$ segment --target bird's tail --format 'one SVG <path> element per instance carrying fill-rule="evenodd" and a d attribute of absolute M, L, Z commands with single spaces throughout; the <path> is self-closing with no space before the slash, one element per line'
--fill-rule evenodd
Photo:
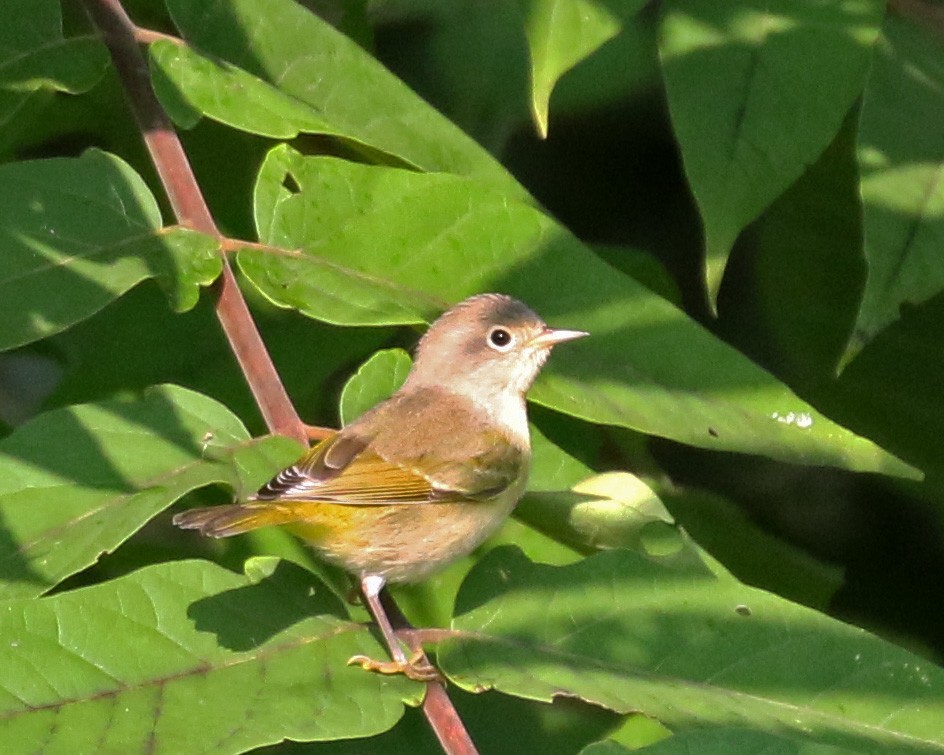
<path fill-rule="evenodd" d="M 259 528 L 295 522 L 299 521 L 299 512 L 293 507 L 284 507 L 269 502 L 223 505 L 192 509 L 175 515 L 172 522 L 180 528 L 197 530 L 203 535 L 216 538 L 228 537 Z"/>

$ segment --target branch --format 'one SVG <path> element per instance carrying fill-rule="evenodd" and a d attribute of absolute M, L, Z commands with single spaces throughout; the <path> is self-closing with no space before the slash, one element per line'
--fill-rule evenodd
<path fill-rule="evenodd" d="M 135 40 L 140 34 L 118 0 L 83 0 L 109 51 L 132 111 L 177 220 L 180 224 L 215 237 L 221 236 L 205 202 L 180 141 L 151 86 L 147 64 Z M 223 254 L 223 272 L 218 284 L 217 316 L 270 432 L 285 435 L 304 443 L 306 432 L 282 384 L 239 289 L 229 262 Z"/>
<path fill-rule="evenodd" d="M 308 428 L 299 419 L 260 337 L 239 289 L 225 253 L 228 245 L 213 220 L 178 137 L 152 89 L 147 65 L 137 43 L 155 38 L 134 25 L 118 0 L 83 0 L 110 53 L 131 108 L 175 215 L 180 224 L 213 236 L 219 240 L 223 266 L 216 311 L 222 327 L 244 374 L 269 430 L 301 441 L 322 431 L 318 428 Z M 476 750 L 442 683 L 429 681 L 423 705 L 424 714 L 446 753 L 450 755 L 475 755 Z M 405 623 L 397 608 L 395 613 Z"/>
<path fill-rule="evenodd" d="M 939 37 L 944 37 L 944 8 L 938 3 L 921 0 L 889 0 L 888 8 L 901 16 L 926 26 Z"/>

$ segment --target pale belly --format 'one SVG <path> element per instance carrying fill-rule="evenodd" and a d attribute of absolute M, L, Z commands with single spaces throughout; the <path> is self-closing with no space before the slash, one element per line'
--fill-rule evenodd
<path fill-rule="evenodd" d="M 306 540 L 323 558 L 360 577 L 366 574 L 382 575 L 389 582 L 413 582 L 420 581 L 476 548 L 499 527 L 512 510 L 523 492 L 526 482 L 522 480 L 495 499 L 460 503 L 423 503 L 359 506 L 324 504 L 324 517 L 318 522 L 313 521 L 290 526 L 291 531 Z"/>

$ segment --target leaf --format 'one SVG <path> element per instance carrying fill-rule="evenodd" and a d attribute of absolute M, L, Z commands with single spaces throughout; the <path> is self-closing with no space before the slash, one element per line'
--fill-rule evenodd
<path fill-rule="evenodd" d="M 620 29 L 620 19 L 604 5 L 594 0 L 555 0 L 536 2 L 529 0 L 519 0 L 531 59 L 531 113 L 540 138 L 546 138 L 548 129 L 548 107 L 552 90 L 560 77 L 618 33 Z M 621 12 L 628 16 L 636 11 L 645 3 L 638 0 Z"/>
<path fill-rule="evenodd" d="M 867 752 L 923 752 L 944 750 L 944 669 L 864 632 L 761 591 L 694 571 L 668 570 L 626 550 L 603 552 L 572 566 L 556 568 L 528 563 L 516 550 L 492 551 L 470 574 L 457 599 L 456 638 L 443 643 L 438 654 L 441 668 L 461 687 L 480 691 L 492 688 L 531 699 L 547 700 L 571 695 L 620 712 L 640 711 L 676 731 L 729 725 Z"/>
<path fill-rule="evenodd" d="M 866 270 L 862 254 L 862 206 L 858 189 L 858 172 L 855 162 L 855 119 L 849 118 L 839 136 L 814 165 L 769 208 L 753 233 L 756 254 L 752 259 L 753 279 L 743 285 L 756 291 L 756 296 L 747 296 L 732 287 L 730 298 L 723 293 L 719 303 L 723 319 L 734 322 L 730 332 L 751 338 L 751 352 L 789 384 L 807 392 L 832 381 L 845 351 L 861 297 Z"/>
<path fill-rule="evenodd" d="M 172 385 L 149 390 L 141 400 L 119 400 L 75 406 L 48 412 L 22 426 L 0 442 L 0 537 L 4 541 L 0 561 L 0 599 L 40 595 L 67 577 L 93 564 L 101 554 L 113 551 L 146 522 L 189 491 L 218 482 L 238 491 L 253 488 L 299 453 L 298 446 L 283 439 L 251 440 L 239 420 L 221 405 L 207 397 Z"/>
<path fill-rule="evenodd" d="M 16 133 L 40 111 L 31 109 L 31 104 L 48 103 L 48 94 L 55 91 L 76 94 L 89 90 L 103 75 L 108 65 L 108 54 L 103 44 L 93 35 L 72 37 L 67 39 L 63 37 L 60 4 L 59 0 L 4 0 L 3 22 L 0 26 L 0 136 L 0 148 L 12 144 Z"/>
<path fill-rule="evenodd" d="M 636 281 L 609 267 L 548 216 L 495 190 L 460 177 L 358 165 L 331 158 L 303 156 L 286 147 L 276 147 L 263 165 L 256 188 L 255 211 L 261 239 L 275 248 L 241 250 L 237 259 L 242 272 L 273 302 L 328 322 L 350 325 L 388 325 L 430 321 L 450 303 L 482 291 L 503 291 L 525 300 L 553 325 L 585 329 L 593 336 L 557 350 L 530 395 L 535 402 L 593 422 L 617 425 L 703 447 L 763 454 L 787 461 L 911 475 L 915 473 L 871 443 L 835 425 L 766 373 Z"/>
<path fill-rule="evenodd" d="M 937 492 L 944 468 L 944 413 L 938 410 L 941 400 L 941 376 L 944 372 L 944 351 L 940 347 L 940 335 L 944 330 L 944 296 L 938 295 L 924 304 L 904 312 L 901 318 L 877 335 L 845 369 L 837 383 L 831 387 L 824 400 L 834 416 L 846 418 L 900 456 L 926 471 L 931 484 L 926 494 L 939 513 L 944 515 L 944 497 Z"/>
<path fill-rule="evenodd" d="M 627 472 L 610 472 L 589 477 L 573 485 L 569 491 L 529 493 L 515 509 L 516 516 L 538 530 L 582 552 L 625 547 L 655 558 L 686 559 L 694 563 L 701 561 L 690 545 L 674 527 L 675 521 L 654 491 L 641 479 Z"/>
<path fill-rule="evenodd" d="M 693 729 L 676 733 L 660 741 L 641 748 L 628 748 L 609 740 L 592 744 L 582 750 L 580 755 L 622 755 L 632 752 L 637 752 L 643 755 L 690 755 L 694 753 L 701 755 L 755 755 L 760 752 L 766 755 L 797 755 L 815 752 L 824 755 L 840 755 L 849 751 L 824 746 L 813 747 L 804 735 L 787 736 L 779 733 L 763 732 L 736 726 L 718 727 Z"/>
<path fill-rule="evenodd" d="M 854 0 L 844 3 L 825 3 L 814 0 L 773 6 L 764 0 L 674 0 L 664 5 L 660 49 L 672 122 L 682 153 L 685 170 L 702 216 L 706 240 L 706 276 L 712 302 L 717 296 L 729 252 L 738 234 L 793 182 L 833 139 L 851 105 L 861 92 L 885 8 L 880 0 Z"/>
<path fill-rule="evenodd" d="M 303 132 L 328 134 L 335 136 L 350 136 L 335 127 L 312 107 L 230 63 L 203 55 L 186 45 L 161 39 L 150 46 L 149 51 L 153 83 L 160 100 L 177 125 L 188 129 L 194 127 L 204 115 L 232 127 L 271 138 L 291 139 Z"/>
<path fill-rule="evenodd" d="M 370 357 L 346 383 L 342 391 L 340 401 L 340 413 L 342 425 L 350 424 L 367 410 L 389 397 L 401 387 L 412 366 L 412 360 L 407 352 L 402 349 L 387 349 L 378 351 Z"/>
<path fill-rule="evenodd" d="M 922 303 L 944 288 L 944 266 L 939 255 L 944 237 L 944 139 L 936 130 L 922 127 L 944 118 L 944 68 L 941 63 L 944 46 L 931 31 L 914 22 L 890 14 L 886 19 L 862 107 L 859 140 L 859 159 L 864 217 L 865 252 L 868 265 L 867 281 L 847 359 L 875 336 L 878 331 L 898 319 L 901 305 Z"/>
<path fill-rule="evenodd" d="M 0 165 L 0 280 L 0 349 L 8 349 L 50 336 L 97 312 L 139 282 L 156 277 L 179 312 L 195 305 L 200 287 L 213 281 L 222 269 L 215 240 L 182 228 L 162 229 L 158 205 L 139 176 L 122 159 L 92 149 L 79 158 L 59 158 Z"/>
<path fill-rule="evenodd" d="M 763 588 L 789 600 L 822 610 L 828 609 L 836 593 L 843 585 L 844 569 L 820 560 L 798 546 L 779 538 L 757 523 L 737 504 L 721 496 L 703 491 L 670 489 L 663 494 L 666 505 L 686 532 L 739 580 L 747 584 Z"/>
<path fill-rule="evenodd" d="M 528 196 L 496 160 L 421 99 L 354 42 L 292 0 L 234 0 L 224 3 L 193 3 L 188 0 L 166 0 L 173 19 L 184 38 L 198 50 L 233 64 L 214 62 L 186 50 L 174 50 L 166 44 L 155 47 L 152 63 L 161 73 L 155 80 L 165 95 L 171 85 L 177 90 L 172 99 L 164 96 L 165 103 L 174 105 L 183 101 L 198 112 L 231 125 L 265 135 L 291 136 L 302 130 L 337 135 L 395 157 L 421 169 L 471 175 L 501 187 L 522 198 Z M 183 112 L 183 123 L 193 124 L 193 112 Z M 247 107 L 247 100 L 260 108 Z"/>
<path fill-rule="evenodd" d="M 364 627 L 324 613 L 342 610 L 327 589 L 299 567 L 270 558 L 248 562 L 246 576 L 237 575 L 204 561 L 181 561 L 151 566 L 111 582 L 42 599 L 7 602 L 0 614 L 0 653 L 5 671 L 0 696 L 0 748 L 7 752 L 235 753 L 284 739 L 313 740 L 370 735 L 391 727 L 402 713 L 402 702 L 415 695 L 416 686 L 402 678 L 384 678 L 344 665 L 351 654 L 377 655 L 381 650 Z"/>

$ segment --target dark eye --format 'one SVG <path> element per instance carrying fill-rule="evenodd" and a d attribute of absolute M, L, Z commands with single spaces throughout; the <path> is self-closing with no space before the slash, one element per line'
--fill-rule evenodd
<path fill-rule="evenodd" d="M 510 348 L 513 344 L 514 339 L 507 329 L 496 327 L 489 332 L 488 339 L 489 345 L 499 351 L 504 351 Z"/>

